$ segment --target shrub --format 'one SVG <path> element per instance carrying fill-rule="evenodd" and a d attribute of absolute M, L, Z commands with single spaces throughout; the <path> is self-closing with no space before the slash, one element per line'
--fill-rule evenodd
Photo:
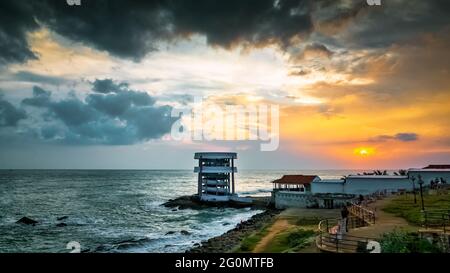
<path fill-rule="evenodd" d="M 439 247 L 433 244 L 427 240 L 419 237 L 418 233 L 413 233 L 401 231 L 394 231 L 389 233 L 384 234 L 380 241 L 382 252 L 385 253 L 441 253 Z"/>

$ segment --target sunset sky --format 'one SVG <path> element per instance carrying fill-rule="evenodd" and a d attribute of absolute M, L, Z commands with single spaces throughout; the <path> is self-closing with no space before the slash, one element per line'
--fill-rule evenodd
<path fill-rule="evenodd" d="M 193 153 L 199 151 L 238 151 L 238 167 L 257 169 L 393 169 L 450 163 L 450 2 L 442 0 L 386 0 L 379 6 L 369 6 L 365 0 L 320 1 L 284 0 L 246 0 L 216 1 L 212 0 L 158 1 L 82 0 L 81 6 L 68 6 L 65 0 L 24 1 L 0 0 L 0 168 L 105 168 L 170 169 L 191 168 L 194 164 Z M 261 152 L 259 141 L 174 141 L 169 137 L 173 119 L 169 117 L 172 108 L 192 106 L 195 96 L 218 106 L 272 104 L 280 106 L 280 146 L 275 152 Z"/>

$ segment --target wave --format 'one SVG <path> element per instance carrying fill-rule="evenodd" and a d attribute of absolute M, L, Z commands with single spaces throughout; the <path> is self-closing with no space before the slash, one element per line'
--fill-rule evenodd
<path fill-rule="evenodd" d="M 255 190 L 249 191 L 239 192 L 241 195 L 248 195 L 262 193 L 269 193 L 273 190 L 271 189 L 259 189 Z"/>

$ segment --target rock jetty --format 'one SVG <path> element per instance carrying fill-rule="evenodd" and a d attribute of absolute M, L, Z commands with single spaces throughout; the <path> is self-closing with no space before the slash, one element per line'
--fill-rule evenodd
<path fill-rule="evenodd" d="M 252 197 L 253 201 L 252 203 L 243 203 L 230 201 L 228 202 L 204 202 L 199 199 L 197 195 L 191 195 L 189 196 L 183 196 L 173 199 L 171 199 L 163 204 L 162 205 L 169 208 L 177 208 L 181 210 L 186 209 L 194 209 L 198 210 L 212 207 L 227 208 L 244 208 L 248 207 L 252 209 L 266 209 L 268 206 L 269 197 Z"/>

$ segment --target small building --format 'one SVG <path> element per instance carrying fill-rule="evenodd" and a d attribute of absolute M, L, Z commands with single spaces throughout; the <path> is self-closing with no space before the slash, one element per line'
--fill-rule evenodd
<path fill-rule="evenodd" d="M 378 192 L 385 191 L 390 192 L 407 191 L 411 191 L 413 187 L 412 183 L 408 177 L 409 176 L 391 175 L 349 175 L 345 177 L 344 184 L 344 193 L 349 194 L 365 195 L 369 195 Z"/>
<path fill-rule="evenodd" d="M 282 178 L 272 181 L 273 185 L 272 200 L 276 208 L 281 209 L 290 207 L 305 208 L 335 208 L 340 207 L 353 200 L 356 196 L 344 194 L 340 191 L 335 193 L 329 193 L 325 187 L 322 192 L 314 192 L 315 185 L 329 184 L 329 182 L 322 182 L 319 176 L 313 175 L 284 175 Z M 339 181 L 339 185 L 343 182 Z"/>
<path fill-rule="evenodd" d="M 417 184 L 420 175 L 420 177 L 424 183 L 425 187 L 431 185 L 431 182 L 436 182 L 441 183 L 450 184 L 450 165 L 430 165 L 422 169 L 418 168 L 412 168 L 408 169 L 408 176 L 411 180 L 413 177 Z"/>
<path fill-rule="evenodd" d="M 314 175 L 285 175 L 281 178 L 273 181 L 274 186 L 272 194 L 272 200 L 277 208 L 296 207 L 318 207 L 331 208 L 341 206 L 347 202 L 354 200 L 355 197 L 361 195 L 369 195 L 382 192 L 396 192 L 413 191 L 413 180 L 417 190 L 419 178 L 423 181 L 423 186 L 429 186 L 433 183 L 440 184 L 450 184 L 450 165 L 430 165 L 421 169 L 409 169 L 406 175 L 348 175 L 339 179 L 323 179 Z"/>
<path fill-rule="evenodd" d="M 278 190 L 289 191 L 294 191 L 302 193 L 310 192 L 311 190 L 311 183 L 315 181 L 319 181 L 320 179 L 318 176 L 314 175 L 283 175 L 283 177 L 279 179 L 273 181 L 273 188 L 276 192 Z"/>

